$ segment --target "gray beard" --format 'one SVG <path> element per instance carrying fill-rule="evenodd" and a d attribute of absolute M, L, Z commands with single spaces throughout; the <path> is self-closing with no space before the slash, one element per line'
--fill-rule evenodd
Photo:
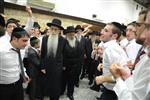
<path fill-rule="evenodd" d="M 80 42 L 81 40 L 81 35 L 79 34 L 76 35 L 78 41 Z"/>
<path fill-rule="evenodd" d="M 76 38 L 72 39 L 67 38 L 67 40 L 69 44 L 72 48 L 74 48 L 76 43 Z"/>
<path fill-rule="evenodd" d="M 47 51 L 48 55 L 49 55 L 53 54 L 55 58 L 58 46 L 58 35 L 49 35 L 47 45 L 48 48 L 47 49 L 48 53 Z"/>

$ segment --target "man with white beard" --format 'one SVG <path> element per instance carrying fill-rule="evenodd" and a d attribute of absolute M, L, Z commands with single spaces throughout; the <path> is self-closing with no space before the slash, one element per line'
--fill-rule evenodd
<path fill-rule="evenodd" d="M 77 77 L 78 77 L 77 70 L 78 72 L 80 54 L 79 43 L 76 38 L 75 35 L 75 28 L 72 26 L 68 26 L 66 30 L 65 29 L 64 34 L 66 34 L 66 38 L 67 42 L 64 49 L 64 55 L 63 64 L 65 71 L 64 69 L 63 80 L 62 88 L 62 92 L 63 94 L 67 85 L 67 96 L 68 96 L 70 100 L 74 100 L 73 95 L 75 82 Z"/>
<path fill-rule="evenodd" d="M 57 19 L 53 19 L 52 22 L 48 23 L 47 24 L 48 28 L 49 26 L 48 33 L 49 35 L 44 36 L 42 40 L 41 53 L 41 70 L 43 74 L 41 81 L 43 92 L 44 93 L 43 96 L 47 96 L 51 99 L 49 100 L 59 100 L 60 95 L 61 91 L 62 72 L 63 70 L 63 54 L 64 48 L 66 41 L 63 37 L 59 35 L 63 29 L 63 27 L 61 25 L 61 20 Z"/>

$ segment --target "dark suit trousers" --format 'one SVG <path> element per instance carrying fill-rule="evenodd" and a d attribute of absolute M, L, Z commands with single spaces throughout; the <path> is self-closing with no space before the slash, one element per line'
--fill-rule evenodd
<path fill-rule="evenodd" d="M 100 97 L 100 100 L 118 100 L 116 93 L 114 91 L 104 88 Z"/>
<path fill-rule="evenodd" d="M 24 100 L 24 96 L 23 92 L 22 81 L 20 80 L 16 82 L 11 84 L 0 84 L 0 100 Z"/>
<path fill-rule="evenodd" d="M 34 99 L 38 96 L 36 95 L 37 89 L 37 82 L 36 78 L 32 78 L 32 79 L 28 85 L 27 90 L 28 91 L 30 100 L 36 100 Z"/>
<path fill-rule="evenodd" d="M 49 96 L 50 100 L 59 100 L 59 96 L 54 96 L 56 97 L 50 97 Z"/>
<path fill-rule="evenodd" d="M 64 73 L 63 73 L 63 84 L 62 84 L 62 93 L 64 93 L 65 90 L 67 86 L 67 94 L 68 96 L 72 96 L 74 92 L 74 85 L 75 85 L 76 77 L 77 76 L 77 70 L 76 67 L 73 68 L 68 68 L 64 71 Z M 76 66 L 76 65 L 75 65 Z"/>

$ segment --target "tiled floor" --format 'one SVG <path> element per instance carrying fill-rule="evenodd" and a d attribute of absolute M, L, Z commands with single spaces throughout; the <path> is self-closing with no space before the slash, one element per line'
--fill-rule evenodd
<path fill-rule="evenodd" d="M 86 79 L 84 79 L 80 81 L 80 85 L 79 88 L 75 88 L 74 97 L 75 100 L 96 100 L 96 96 L 99 96 L 100 94 L 100 92 L 96 92 L 92 90 L 89 89 L 90 86 L 88 84 L 88 80 Z M 64 95 L 60 97 L 60 100 L 69 100 L 66 95 L 65 93 Z M 25 96 L 25 100 L 28 100 L 28 98 L 29 97 Z M 47 98 L 43 99 L 46 100 L 50 100 Z"/>

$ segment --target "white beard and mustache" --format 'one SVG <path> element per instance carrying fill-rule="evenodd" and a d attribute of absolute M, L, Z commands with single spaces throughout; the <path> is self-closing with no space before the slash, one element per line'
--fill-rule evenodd
<path fill-rule="evenodd" d="M 67 38 L 67 40 L 69 44 L 72 48 L 74 48 L 76 44 L 76 38 L 75 37 L 72 39 Z"/>
<path fill-rule="evenodd" d="M 80 34 L 76 34 L 77 39 L 80 43 L 81 39 L 81 35 Z"/>
<path fill-rule="evenodd" d="M 48 55 L 54 54 L 53 55 L 55 58 L 56 54 L 58 46 L 58 35 L 49 35 L 47 45 L 47 49 L 48 53 L 47 51 Z"/>

